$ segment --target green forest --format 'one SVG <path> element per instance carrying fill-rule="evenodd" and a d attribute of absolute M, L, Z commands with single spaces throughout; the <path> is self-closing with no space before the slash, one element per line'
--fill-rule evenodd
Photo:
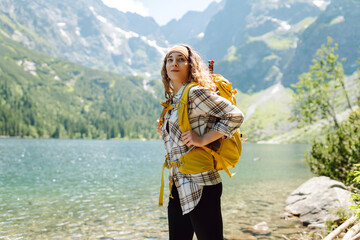
<path fill-rule="evenodd" d="M 113 73 L 87 68 L 65 60 L 52 58 L 27 49 L 16 43 L 0 35 L 0 136 L 14 136 L 38 138 L 72 138 L 95 139 L 152 139 L 157 137 L 155 121 L 161 111 L 159 102 L 151 92 L 143 90 L 143 78 L 132 76 L 123 76 Z"/>

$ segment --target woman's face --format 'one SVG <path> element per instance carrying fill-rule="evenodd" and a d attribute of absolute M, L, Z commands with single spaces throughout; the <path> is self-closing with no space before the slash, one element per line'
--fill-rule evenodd
<path fill-rule="evenodd" d="M 182 54 L 178 52 L 173 52 L 167 57 L 166 62 L 166 68 L 168 77 L 172 80 L 173 83 L 177 82 L 178 83 L 183 83 L 187 82 L 189 75 L 189 63 L 186 57 Z"/>

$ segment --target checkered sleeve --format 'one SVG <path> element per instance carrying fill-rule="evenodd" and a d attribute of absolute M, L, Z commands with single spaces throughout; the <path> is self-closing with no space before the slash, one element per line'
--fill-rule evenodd
<path fill-rule="evenodd" d="M 228 137 L 232 137 L 233 135 L 243 122 L 244 120 L 244 116 L 242 112 L 234 105 L 231 102 L 212 91 L 206 88 L 200 86 L 196 86 L 191 89 L 189 95 L 190 101 L 193 105 L 192 108 L 202 113 L 199 113 L 208 117 L 213 117 L 217 118 L 217 122 L 213 125 L 212 129 L 221 133 Z"/>

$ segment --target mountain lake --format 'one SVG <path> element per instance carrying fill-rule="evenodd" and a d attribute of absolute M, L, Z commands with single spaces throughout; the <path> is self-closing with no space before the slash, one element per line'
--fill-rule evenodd
<path fill-rule="evenodd" d="M 167 224 L 167 206 L 168 186 L 165 186 L 165 207 L 158 207 L 158 198 L 161 175 L 161 170 L 165 152 L 161 141 L 134 141 L 31 139 L 9 138 L 0 140 L 0 239 L 146 239 L 168 239 Z M 300 185 L 313 176 L 302 159 L 309 145 L 295 144 L 266 144 L 244 143 L 242 155 L 238 165 L 230 171 L 237 174 L 230 179 L 225 172 L 221 173 L 223 181 L 222 209 L 225 236 L 245 234 L 249 228 L 264 221 L 272 232 L 267 235 L 257 235 L 256 239 L 281 239 L 282 235 L 288 236 L 301 230 L 300 223 L 279 218 L 283 212 L 287 196 Z M 165 178 L 169 176 L 166 171 Z"/>

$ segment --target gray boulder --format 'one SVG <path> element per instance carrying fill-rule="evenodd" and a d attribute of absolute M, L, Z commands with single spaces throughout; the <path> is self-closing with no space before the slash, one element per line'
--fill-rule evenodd
<path fill-rule="evenodd" d="M 300 221 L 306 226 L 316 223 L 323 223 L 328 220 L 335 221 L 339 219 L 336 213 L 337 210 L 342 209 L 345 211 L 349 211 L 349 205 L 351 205 L 351 193 L 344 184 L 338 181 L 330 179 L 329 177 L 322 176 L 320 177 L 313 177 L 303 184 L 290 194 L 286 201 L 286 206 L 285 211 L 291 214 L 291 215 L 299 217 Z"/>

